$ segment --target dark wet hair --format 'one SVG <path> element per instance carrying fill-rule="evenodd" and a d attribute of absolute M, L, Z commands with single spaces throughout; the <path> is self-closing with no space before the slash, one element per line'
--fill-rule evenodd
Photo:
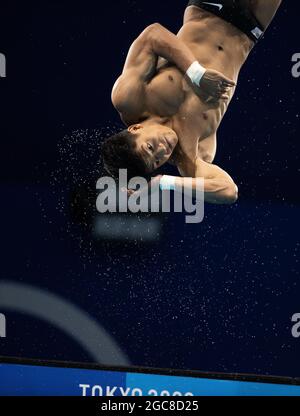
<path fill-rule="evenodd" d="M 146 164 L 136 150 L 135 136 L 127 130 L 124 130 L 110 137 L 103 142 L 101 146 L 101 154 L 105 170 L 113 177 L 116 179 L 119 177 L 119 169 L 127 169 L 128 180 L 136 176 L 148 178 L 149 174 Z"/>

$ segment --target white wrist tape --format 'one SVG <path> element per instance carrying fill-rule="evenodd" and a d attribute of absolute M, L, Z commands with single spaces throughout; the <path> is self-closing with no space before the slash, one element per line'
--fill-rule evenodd
<path fill-rule="evenodd" d="M 160 188 L 162 191 L 165 190 L 175 190 L 175 184 L 176 178 L 175 176 L 163 175 L 161 179 L 160 180 Z"/>
<path fill-rule="evenodd" d="M 196 62 L 193 62 L 186 72 L 187 77 L 188 76 L 192 83 L 196 84 L 198 87 L 200 84 L 200 82 L 206 71 L 206 68 L 202 67 L 198 61 L 194 61 Z"/>

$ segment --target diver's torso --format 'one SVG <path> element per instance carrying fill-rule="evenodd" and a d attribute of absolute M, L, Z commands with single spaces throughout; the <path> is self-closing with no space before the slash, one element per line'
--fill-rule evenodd
<path fill-rule="evenodd" d="M 198 156 L 198 142 L 212 135 L 216 132 L 235 91 L 233 89 L 228 100 L 211 101 L 210 97 L 196 94 L 188 82 L 176 67 L 168 65 L 161 65 L 156 75 L 146 87 L 146 103 L 147 113 L 163 117 L 169 117 L 173 119 L 173 126 L 179 137 L 179 144 L 181 152 L 193 160 Z M 196 58 L 203 66 L 217 70 L 237 82 L 239 72 L 249 53 L 253 44 L 248 37 L 230 24 L 211 14 L 203 11 L 196 7 L 189 7 L 186 12 L 184 25 L 177 36 L 186 43 L 193 52 Z"/>

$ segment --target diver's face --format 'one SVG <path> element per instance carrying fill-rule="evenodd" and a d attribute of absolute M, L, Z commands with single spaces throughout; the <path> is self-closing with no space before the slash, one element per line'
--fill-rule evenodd
<path fill-rule="evenodd" d="M 170 128 L 157 124 L 146 126 L 138 124 L 129 127 L 128 129 L 131 133 L 136 135 L 136 140 L 137 152 L 143 159 L 148 167 L 150 172 L 154 171 L 168 161 L 174 150 L 178 142 L 177 134 Z"/>

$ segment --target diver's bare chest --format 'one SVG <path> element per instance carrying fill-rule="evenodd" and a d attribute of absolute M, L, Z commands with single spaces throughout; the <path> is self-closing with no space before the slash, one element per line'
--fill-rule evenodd
<path fill-rule="evenodd" d="M 216 122 L 215 111 L 204 103 L 195 93 L 177 68 L 172 67 L 165 69 L 155 77 L 152 80 L 147 86 L 146 91 L 146 113 L 161 117 L 172 117 L 176 124 L 181 130 L 185 132 L 187 136 L 191 135 L 195 135 L 199 138 L 206 138 L 214 132 Z"/>
<path fill-rule="evenodd" d="M 146 103 L 147 111 L 153 114 L 163 117 L 170 117 L 178 113 L 179 109 L 185 102 L 187 98 L 187 90 L 186 83 L 180 71 L 173 67 L 163 70 L 153 78 L 146 88 Z"/>

